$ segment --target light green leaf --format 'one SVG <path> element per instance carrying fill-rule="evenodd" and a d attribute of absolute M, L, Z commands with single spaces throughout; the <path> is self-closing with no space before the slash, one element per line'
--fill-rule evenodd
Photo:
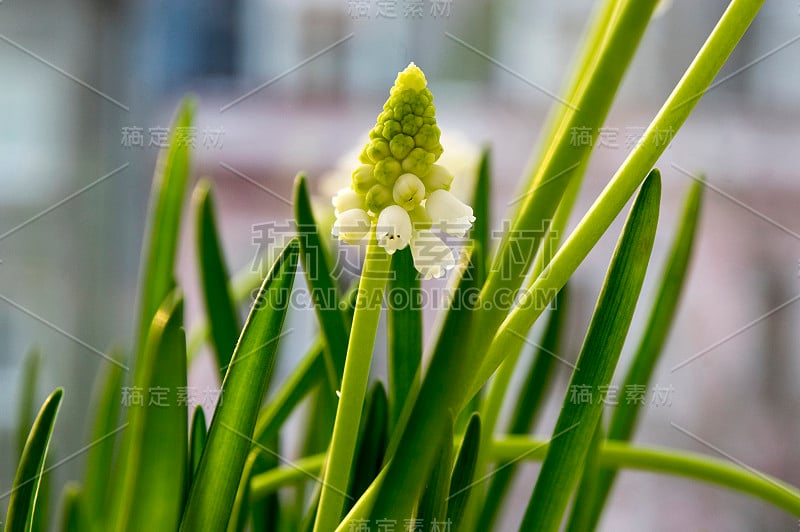
<path fill-rule="evenodd" d="M 177 398 L 179 388 L 186 389 L 186 343 L 183 327 L 183 302 L 176 290 L 169 294 L 153 318 L 144 353 L 134 386 L 142 391 L 145 404 L 128 406 L 128 423 L 122 457 L 122 491 L 117 496 L 121 499 L 116 521 L 116 530 L 155 530 L 176 528 L 181 516 L 187 480 L 188 450 L 188 409 Z"/>
<path fill-rule="evenodd" d="M 206 313 L 208 317 L 211 338 L 221 379 L 222 379 L 236 344 L 240 329 L 234 303 L 229 288 L 229 276 L 219 239 L 215 217 L 211 181 L 203 180 L 195 187 L 194 200 L 196 207 L 196 226 L 198 259 Z"/>
<path fill-rule="evenodd" d="M 366 490 L 379 473 L 384 458 L 388 437 L 388 402 L 385 389 L 381 383 L 377 382 L 373 387 L 367 399 L 367 404 L 360 437 L 357 449 L 352 482 L 348 492 L 350 496 L 346 505 L 346 512 L 352 507 L 352 502 L 356 501 Z"/>
<path fill-rule="evenodd" d="M 521 526 L 526 530 L 557 531 L 568 502 L 578 482 L 591 441 L 602 412 L 602 403 L 583 404 L 570 400 L 570 390 L 587 386 L 595 392 L 610 383 L 628 331 L 645 275 L 655 235 L 658 217 L 661 185 L 658 170 L 653 170 L 645 181 L 628 217 L 613 257 L 587 333 L 554 431 L 551 445 L 538 478 Z"/>
<path fill-rule="evenodd" d="M 274 363 L 278 342 L 281 336 L 295 274 L 299 248 L 297 241 L 293 239 L 282 252 L 264 281 L 245 325 L 223 382 L 221 400 L 214 414 L 196 477 L 191 489 L 180 529 L 187 532 L 198 530 L 223 530 L 227 525 L 247 456 L 250 450 L 258 413 Z"/>
<path fill-rule="evenodd" d="M 111 487 L 111 477 L 117 433 L 126 427 L 120 423 L 119 415 L 122 396 L 122 385 L 124 377 L 123 367 L 116 364 L 106 364 L 98 374 L 93 393 L 92 405 L 97 405 L 88 441 L 95 443 L 87 451 L 86 467 L 84 473 L 84 484 L 81 492 L 82 506 L 86 513 L 90 525 L 100 530 L 109 529 L 106 521 L 108 517 Z M 116 353 L 113 360 L 121 360 L 120 356 Z"/>
<path fill-rule="evenodd" d="M 84 532 L 90 528 L 85 519 L 85 510 L 82 504 L 81 490 L 80 485 L 74 482 L 68 482 L 63 489 L 62 504 L 62 518 L 60 531 L 65 532 Z"/>
<path fill-rule="evenodd" d="M 489 147 L 485 147 L 482 151 L 474 188 L 472 202 L 473 212 L 475 219 L 469 236 L 476 243 L 475 252 L 480 253 L 482 258 L 481 262 L 482 266 L 480 270 L 476 271 L 477 279 L 477 286 L 482 287 L 486 277 L 486 265 L 491 264 L 492 241 L 490 232 L 491 222 L 491 151 Z"/>
<path fill-rule="evenodd" d="M 12 486 L 5 526 L 5 532 L 28 532 L 32 531 L 37 500 L 46 457 L 50 442 L 56 417 L 63 397 L 63 390 L 59 387 L 46 399 L 33 423 L 24 447 Z"/>
<path fill-rule="evenodd" d="M 19 400 L 16 435 L 17 439 L 17 457 L 21 457 L 33 420 L 36 396 L 36 387 L 38 380 L 39 369 L 41 357 L 40 352 L 36 349 L 32 349 L 28 354 L 25 360 L 21 382 L 21 394 Z"/>
<path fill-rule="evenodd" d="M 137 362 L 143 356 L 148 332 L 157 310 L 174 286 L 174 271 L 184 199 L 189 175 L 190 155 L 190 144 L 181 139 L 181 132 L 186 132 L 192 123 L 196 105 L 193 99 L 187 97 L 181 103 L 172 127 L 169 147 L 160 154 L 153 181 L 149 206 L 148 226 L 142 255 L 143 259 L 141 278 L 140 304 L 135 371 L 143 365 Z"/>

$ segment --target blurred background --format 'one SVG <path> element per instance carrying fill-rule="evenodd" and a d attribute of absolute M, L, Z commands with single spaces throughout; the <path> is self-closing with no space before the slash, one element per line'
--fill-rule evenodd
<path fill-rule="evenodd" d="M 559 92 L 593 3 L 588 0 L 536 1 L 398 0 L 204 0 L 163 2 L 2 0 L 0 4 L 0 62 L 5 73 L 0 95 L 0 389 L 0 493 L 9 490 L 17 456 L 14 431 L 24 354 L 35 345 L 43 354 L 37 405 L 54 386 L 65 387 L 65 399 L 56 429 L 53 464 L 86 447 L 92 384 L 106 352 L 130 350 L 146 204 L 155 161 L 179 99 L 189 91 L 199 98 L 193 177 L 210 176 L 214 181 L 225 252 L 231 271 L 252 269 L 259 249 L 259 224 L 285 224 L 291 216 L 291 184 L 297 171 L 305 171 L 321 196 L 330 190 L 330 175 L 365 138 L 398 71 L 414 60 L 426 73 L 437 104 L 443 147 L 468 164 L 482 144 L 493 147 L 494 228 L 498 229 L 547 114 Z M 665 182 L 662 215 L 651 270 L 620 368 L 624 368 L 635 345 L 692 175 L 708 175 L 701 227 L 680 313 L 653 382 L 669 400 L 647 402 L 635 441 L 728 456 L 800 486 L 798 322 L 800 318 L 800 120 L 800 4 L 795 0 L 768 1 L 719 77 L 659 162 Z M 723 11 L 726 2 L 675 0 L 674 5 L 650 25 L 596 147 L 572 223 L 585 212 L 651 120 Z M 797 530 L 796 519 L 749 497 L 681 479 L 626 471 L 619 478 L 601 526 L 602 530 Z M 575 358 L 619 231 L 620 219 L 576 274 L 572 289 L 573 316 L 563 358 Z M 179 276 L 186 293 L 188 328 L 201 316 L 191 224 L 186 222 Z M 299 312 L 291 318 L 294 333 L 284 339 L 279 379 L 302 352 L 315 325 L 311 312 Z M 502 530 L 516 529 L 539 466 L 530 464 L 520 476 Z M 537 435 L 548 437 L 567 386 L 570 368 L 562 367 Z M 84 458 L 78 454 L 47 474 L 56 488 L 81 474 Z M 202 355 L 191 371 L 192 384 L 214 386 L 210 362 Z M 689 437 L 670 423 L 688 429 L 700 439 Z"/>

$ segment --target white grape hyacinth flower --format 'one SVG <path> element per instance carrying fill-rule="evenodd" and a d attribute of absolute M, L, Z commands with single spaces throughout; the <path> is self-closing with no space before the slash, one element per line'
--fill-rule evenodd
<path fill-rule="evenodd" d="M 472 208 L 450 192 L 455 175 L 439 160 L 444 151 L 440 141 L 441 132 L 436 124 L 433 99 L 422 71 L 412 63 L 398 76 L 389 98 L 353 168 L 350 186 L 336 190 L 332 199 L 336 217 L 331 233 L 345 243 L 360 243 L 372 230 L 378 245 L 390 255 L 409 247 L 415 267 L 424 279 L 443 277 L 455 265 L 455 255 L 445 241 L 432 231 L 457 237 L 465 237 L 475 221 Z"/>

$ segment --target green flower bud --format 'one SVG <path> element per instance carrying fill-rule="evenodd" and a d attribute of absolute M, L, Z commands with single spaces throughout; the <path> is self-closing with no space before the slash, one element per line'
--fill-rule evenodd
<path fill-rule="evenodd" d="M 369 189 L 365 198 L 367 209 L 373 213 L 378 213 L 393 203 L 393 193 L 391 188 L 380 184 L 376 184 Z"/>
<path fill-rule="evenodd" d="M 422 202 L 426 195 L 425 187 L 422 181 L 414 174 L 407 173 L 400 176 L 395 183 L 393 189 L 393 201 L 407 210 L 412 210 Z"/>
<path fill-rule="evenodd" d="M 383 139 L 375 139 L 367 145 L 366 152 L 373 163 L 377 163 L 390 155 L 390 147 L 388 142 Z"/>
<path fill-rule="evenodd" d="M 375 179 L 380 183 L 386 186 L 391 187 L 402 172 L 401 164 L 395 159 L 391 157 L 386 157 L 375 165 L 373 174 Z"/>
<path fill-rule="evenodd" d="M 392 140 L 389 145 L 392 154 L 396 159 L 400 160 L 404 159 L 415 146 L 415 141 L 412 137 L 401 134 L 395 136 Z"/>
<path fill-rule="evenodd" d="M 421 148 L 414 148 L 402 162 L 402 169 L 406 172 L 412 173 L 418 176 L 422 177 L 426 175 L 430 169 L 430 166 L 436 161 L 436 156 L 432 153 L 428 152 Z"/>
<path fill-rule="evenodd" d="M 368 192 L 370 188 L 376 184 L 376 181 L 373 175 L 374 166 L 369 164 L 365 164 L 356 168 L 351 175 L 351 186 L 357 193 L 363 196 Z"/>

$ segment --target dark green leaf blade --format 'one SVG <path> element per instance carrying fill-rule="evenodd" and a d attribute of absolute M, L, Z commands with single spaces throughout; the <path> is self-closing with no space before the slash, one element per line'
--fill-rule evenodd
<path fill-rule="evenodd" d="M 32 530 L 36 504 L 47 453 L 52 435 L 54 425 L 63 395 L 63 389 L 57 388 L 44 402 L 33 424 L 24 447 L 12 487 L 5 526 L 5 532 L 28 532 Z"/>
<path fill-rule="evenodd" d="M 665 343 L 676 313 L 689 264 L 701 209 L 703 186 L 702 182 L 695 182 L 686 198 L 679 228 L 673 241 L 672 246 L 656 297 L 654 301 L 646 327 L 627 374 L 622 389 L 626 390 L 648 385 Z M 615 408 L 609 424 L 607 439 L 627 442 L 632 436 L 641 407 L 636 401 L 623 401 Z M 597 482 L 596 498 L 593 499 L 591 517 L 587 526 L 596 527 L 606 500 L 611 490 L 616 474 L 614 469 L 601 468 Z"/>
<path fill-rule="evenodd" d="M 481 425 L 479 413 L 475 413 L 471 417 L 460 449 L 455 463 L 451 479 L 448 500 L 448 523 L 454 531 L 463 529 L 462 522 L 468 503 L 470 494 L 475 483 L 473 479 L 479 451 Z"/>
<path fill-rule="evenodd" d="M 454 439 L 453 428 L 454 422 L 445 424 L 442 437 L 439 444 L 439 453 L 437 457 L 427 485 L 419 503 L 416 518 L 423 528 L 428 530 L 432 529 L 435 523 L 446 523 L 447 519 L 448 500 L 450 488 L 450 483 L 453 469 Z"/>
<path fill-rule="evenodd" d="M 418 371 L 422 358 L 422 297 L 419 274 L 414 266 L 410 246 L 393 254 L 391 266 L 392 274 L 389 280 L 389 291 L 386 298 L 388 308 L 387 312 L 388 328 L 388 364 L 390 423 L 392 427 L 397 423 L 409 393 L 418 377 Z"/>
<path fill-rule="evenodd" d="M 472 201 L 473 213 L 476 218 L 470 233 L 471 239 L 477 244 L 476 252 L 481 254 L 481 268 L 476 273 L 478 286 L 482 287 L 486 277 L 485 266 L 491 263 L 492 242 L 490 233 L 491 213 L 491 149 L 487 146 L 482 150 Z"/>
<path fill-rule="evenodd" d="M 362 432 L 357 449 L 353 475 L 349 492 L 350 497 L 347 504 L 345 513 L 352 507 L 352 503 L 360 497 L 376 477 L 380 471 L 386 449 L 388 437 L 388 401 L 385 389 L 381 383 L 377 382 L 373 387 L 368 397 L 365 418 L 361 426 Z"/>
<path fill-rule="evenodd" d="M 175 529 L 179 522 L 183 505 L 187 475 L 188 453 L 188 408 L 177 399 L 178 389 L 186 389 L 186 342 L 183 327 L 183 301 L 176 289 L 168 295 L 154 317 L 138 373 L 139 379 L 133 384 L 147 394 L 142 405 L 130 405 L 128 412 L 128 425 L 125 435 L 124 453 L 122 457 L 123 482 L 120 505 L 116 518 L 117 530 L 140 530 Z M 164 442 L 171 442 L 166 448 Z"/>
<path fill-rule="evenodd" d="M 193 479 L 197 472 L 201 456 L 207 440 L 207 425 L 204 411 L 201 405 L 197 405 L 194 411 L 191 424 L 190 444 L 189 451 L 189 469 L 188 473 L 190 478 Z M 189 485 L 191 485 L 191 479 Z"/>
<path fill-rule="evenodd" d="M 659 171 L 653 170 L 646 179 L 632 207 L 613 257 L 574 371 L 568 389 L 587 385 L 592 391 L 609 385 L 627 334 L 647 267 L 655 235 L 658 216 L 661 185 Z M 557 531 L 568 502 L 578 482 L 591 440 L 602 412 L 602 403 L 579 404 L 571 400 L 567 393 L 553 435 L 549 449 L 538 478 L 521 526 L 525 530 Z"/>
<path fill-rule="evenodd" d="M 300 174 L 295 181 L 295 213 L 301 252 L 300 256 L 318 319 L 327 345 L 325 361 L 331 390 L 340 390 L 349 335 L 340 305 L 340 297 L 336 287 L 313 213 L 305 176 Z"/>
<path fill-rule="evenodd" d="M 516 404 L 508 430 L 508 434 L 527 434 L 532 430 L 546 396 L 556 359 L 553 355 L 560 352 L 560 346 L 566 320 L 567 290 L 566 285 L 555 298 L 555 307 L 548 318 L 542 338 Z M 477 526 L 478 530 L 491 530 L 498 511 L 517 468 L 513 463 L 503 462 L 496 467 L 488 488 Z"/>
<path fill-rule="evenodd" d="M 219 239 L 214 208 L 211 181 L 203 179 L 199 182 L 194 191 L 194 202 L 196 206 L 196 226 L 198 259 L 206 313 L 208 317 L 211 337 L 221 380 L 222 379 L 236 344 L 240 329 L 235 307 L 229 288 L 229 274 L 225 262 Z"/>
<path fill-rule="evenodd" d="M 206 530 L 223 530 L 227 525 L 247 456 L 250 450 L 259 408 L 265 394 L 267 381 L 272 369 L 288 306 L 296 269 L 299 249 L 297 241 L 293 239 L 280 255 L 264 281 L 245 325 L 223 382 L 222 391 L 223 400 L 217 407 L 209 429 L 208 438 L 190 494 L 181 525 L 183 531 Z"/>

